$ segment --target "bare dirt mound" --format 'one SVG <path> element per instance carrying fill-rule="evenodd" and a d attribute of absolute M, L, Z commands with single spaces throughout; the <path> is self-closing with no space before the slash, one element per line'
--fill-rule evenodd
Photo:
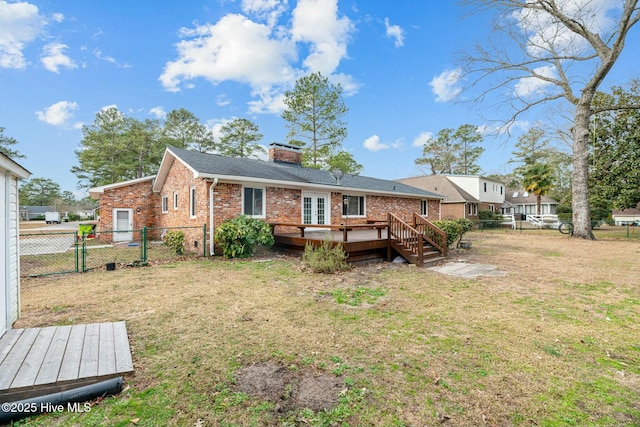
<path fill-rule="evenodd" d="M 339 378 L 307 369 L 299 369 L 293 370 L 281 365 L 271 362 L 267 362 L 244 367 L 236 373 L 236 391 L 260 398 L 275 404 L 278 411 L 284 412 L 297 409 L 307 408 L 316 412 L 333 408 L 337 403 L 343 385 Z"/>

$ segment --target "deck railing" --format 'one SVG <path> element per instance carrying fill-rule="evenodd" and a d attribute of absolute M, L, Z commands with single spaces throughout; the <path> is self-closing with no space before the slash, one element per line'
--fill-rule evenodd
<path fill-rule="evenodd" d="M 442 230 L 426 219 L 419 215 L 414 213 L 413 216 L 413 227 L 424 235 L 425 240 L 440 252 L 444 256 L 446 256 L 448 247 L 447 240 L 447 234 Z"/>
<path fill-rule="evenodd" d="M 393 214 L 388 213 L 388 235 L 392 242 L 395 240 L 396 249 L 402 253 L 402 251 L 406 251 L 410 255 L 415 256 L 418 265 L 422 265 L 424 261 L 424 235 L 422 233 L 403 221 Z"/>

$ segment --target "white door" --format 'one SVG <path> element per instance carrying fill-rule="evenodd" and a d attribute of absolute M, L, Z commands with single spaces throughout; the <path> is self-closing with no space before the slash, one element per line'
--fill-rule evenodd
<path fill-rule="evenodd" d="M 318 225 L 330 224 L 328 196 L 326 194 L 316 193 L 303 193 L 302 197 L 303 203 L 303 216 L 302 220 L 303 224 L 320 224 Z"/>
<path fill-rule="evenodd" d="M 133 238 L 133 209 L 113 209 L 113 232 L 114 230 L 113 241 L 116 242 L 130 242 Z"/>

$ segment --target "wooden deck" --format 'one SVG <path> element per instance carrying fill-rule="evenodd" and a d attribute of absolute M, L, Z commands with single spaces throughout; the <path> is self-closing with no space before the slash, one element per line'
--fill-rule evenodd
<path fill-rule="evenodd" d="M 333 242 L 342 244 L 344 250 L 347 255 L 347 262 L 354 263 L 382 261 L 389 258 L 389 248 L 386 224 L 349 224 L 345 226 L 319 226 L 300 224 L 277 224 L 290 230 L 298 227 L 299 231 L 280 232 L 274 228 L 275 248 L 288 253 L 303 254 L 306 244 L 320 245 L 325 239 Z"/>
<path fill-rule="evenodd" d="M 0 339 L 0 403 L 19 400 L 58 392 L 87 385 L 133 372 L 133 366 L 125 322 L 106 323 L 21 329 L 10 329 Z"/>
<path fill-rule="evenodd" d="M 342 245 L 347 257 L 346 262 L 353 264 L 371 262 L 389 261 L 398 254 L 403 256 L 409 262 L 421 266 L 435 262 L 446 258 L 446 249 L 442 251 L 437 249 L 419 237 L 424 236 L 425 230 L 419 231 L 404 224 L 413 233 L 413 237 L 406 238 L 400 243 L 393 233 L 389 239 L 389 224 L 396 224 L 390 220 L 370 220 L 365 223 L 350 223 L 335 225 L 319 225 L 292 223 L 270 223 L 275 241 L 275 248 L 285 252 L 296 254 L 303 254 L 307 244 L 318 246 L 326 240 Z M 420 243 L 420 249 L 415 248 Z M 419 252 L 420 256 L 415 255 Z M 446 233 L 444 238 L 446 242 Z"/>

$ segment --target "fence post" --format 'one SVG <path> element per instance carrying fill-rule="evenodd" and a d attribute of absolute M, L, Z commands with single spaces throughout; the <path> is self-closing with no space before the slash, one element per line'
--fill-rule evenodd
<path fill-rule="evenodd" d="M 205 222 L 203 225 L 203 257 L 206 257 L 207 255 L 207 225 Z"/>
<path fill-rule="evenodd" d="M 79 238 L 78 234 L 74 231 L 74 235 L 75 243 L 74 241 L 75 250 L 75 272 L 78 273 L 79 271 L 79 242 Z"/>
<path fill-rule="evenodd" d="M 81 233 L 82 250 L 81 259 L 82 260 L 81 265 L 81 272 L 83 273 L 87 271 L 86 268 L 86 232 L 83 230 Z"/>
<path fill-rule="evenodd" d="M 141 261 L 144 263 L 148 262 L 147 261 L 147 228 L 145 225 L 142 230 L 141 254 Z"/>

